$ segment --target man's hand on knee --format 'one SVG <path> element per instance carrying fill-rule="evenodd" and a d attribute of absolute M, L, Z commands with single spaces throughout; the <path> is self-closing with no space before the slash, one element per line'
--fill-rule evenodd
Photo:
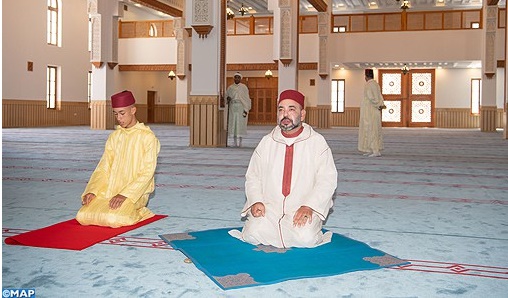
<path fill-rule="evenodd" d="M 95 194 L 91 193 L 87 193 L 87 194 L 83 196 L 82 201 L 82 205 L 88 205 L 96 196 Z"/>
<path fill-rule="evenodd" d="M 119 208 L 123 203 L 126 199 L 126 197 L 122 195 L 119 194 L 115 196 L 109 201 L 109 207 L 114 210 Z"/>
<path fill-rule="evenodd" d="M 310 207 L 306 206 L 301 206 L 295 213 L 294 217 L 293 218 L 293 222 L 294 226 L 299 227 L 304 226 L 307 222 L 311 224 L 312 220 L 313 211 Z"/>
<path fill-rule="evenodd" d="M 263 203 L 259 202 L 257 202 L 251 206 L 250 210 L 253 216 L 256 217 L 265 216 L 265 207 Z"/>

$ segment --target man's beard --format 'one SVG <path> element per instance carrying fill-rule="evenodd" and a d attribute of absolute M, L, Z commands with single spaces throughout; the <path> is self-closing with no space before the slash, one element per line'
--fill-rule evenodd
<path fill-rule="evenodd" d="M 279 122 L 279 126 L 281 129 L 282 130 L 287 132 L 299 127 L 301 123 L 302 122 L 298 119 L 296 119 L 296 123 L 291 119 L 287 117 L 283 117 Z M 287 119 L 291 122 L 289 125 L 286 125 L 282 124 L 283 121 Z"/>

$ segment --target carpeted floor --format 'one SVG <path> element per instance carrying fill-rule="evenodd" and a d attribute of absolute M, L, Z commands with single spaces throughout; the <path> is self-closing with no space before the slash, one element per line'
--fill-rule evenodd
<path fill-rule="evenodd" d="M 221 228 L 241 225 L 239 214 L 244 202 L 244 176 L 252 151 L 261 138 L 271 127 L 251 127 L 243 148 L 189 148 L 189 128 L 170 125 L 152 125 L 162 144 L 156 176 L 157 187 L 149 206 L 154 213 L 170 216 L 81 251 L 72 251 L 18 246 L 2 245 L 2 288 L 35 288 L 37 297 L 207 297 L 496 297 L 506 297 L 508 290 L 508 141 L 502 139 L 502 132 L 482 133 L 477 130 L 456 130 L 416 128 L 385 128 L 385 150 L 381 158 L 366 158 L 356 151 L 357 128 L 336 128 L 320 130 L 332 148 L 339 175 L 334 208 L 325 225 L 326 229 L 366 243 L 370 246 L 410 261 L 412 265 L 401 269 L 385 269 L 353 272 L 335 276 L 295 280 L 269 285 L 223 291 L 192 264 L 185 263 L 183 254 L 170 248 L 158 235 Z M 2 129 L 2 224 L 3 238 L 39 228 L 72 218 L 80 207 L 80 195 L 103 150 L 104 143 L 110 131 L 97 131 L 84 127 L 62 128 Z"/>

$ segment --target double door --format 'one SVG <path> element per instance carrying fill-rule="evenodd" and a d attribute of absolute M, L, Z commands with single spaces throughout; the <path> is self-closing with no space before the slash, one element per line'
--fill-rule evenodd
<path fill-rule="evenodd" d="M 414 69 L 405 74 L 398 70 L 379 70 L 379 82 L 383 96 L 386 109 L 382 110 L 382 116 L 383 126 L 394 127 L 434 127 L 435 93 L 435 69 Z"/>

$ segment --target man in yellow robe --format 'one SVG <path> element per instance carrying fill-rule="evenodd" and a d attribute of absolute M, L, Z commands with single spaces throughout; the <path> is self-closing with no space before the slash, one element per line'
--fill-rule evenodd
<path fill-rule="evenodd" d="M 76 218 L 81 225 L 94 225 L 114 227 L 133 225 L 155 215 L 146 207 L 149 200 L 149 196 L 155 189 L 154 176 L 160 145 L 159 141 L 150 128 L 137 120 L 136 115 L 135 99 L 131 91 L 123 91 L 112 96 L 111 101 L 114 115 L 118 124 L 115 131 L 111 133 L 106 143 L 103 155 L 91 177 L 81 198 L 82 206 L 78 212 Z"/>

